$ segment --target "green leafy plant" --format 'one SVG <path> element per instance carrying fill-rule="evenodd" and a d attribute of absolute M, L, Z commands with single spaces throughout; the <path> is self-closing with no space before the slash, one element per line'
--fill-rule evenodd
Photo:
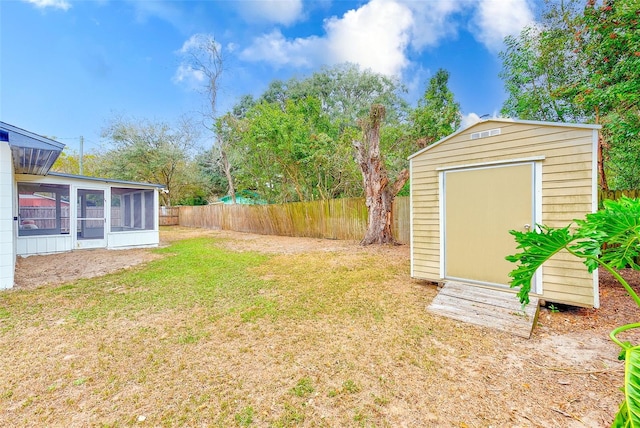
<path fill-rule="evenodd" d="M 549 304 L 551 305 L 548 305 L 548 309 L 553 313 L 559 313 L 560 311 L 558 307 L 553 304 Z"/>
<path fill-rule="evenodd" d="M 628 266 L 636 270 L 640 270 L 636 260 L 640 253 L 640 200 L 623 197 L 617 201 L 605 201 L 603 209 L 595 213 L 588 214 L 584 220 L 576 220 L 575 224 L 562 228 L 553 228 L 539 224 L 537 230 L 526 232 L 510 231 L 518 244 L 518 253 L 505 257 L 508 261 L 517 263 L 517 267 L 508 275 L 512 278 L 510 287 L 519 287 L 518 297 L 523 306 L 529 303 L 529 295 L 531 288 L 531 281 L 537 269 L 553 256 L 563 250 L 582 259 L 590 273 L 600 266 L 609 271 L 624 288 L 640 308 L 640 297 L 617 271 Z M 640 427 L 640 347 L 618 339 L 619 334 L 629 330 L 640 328 L 640 323 L 632 323 L 614 329 L 610 334 L 611 339 L 623 349 L 621 355 L 625 361 L 624 399 L 611 427 Z"/>
<path fill-rule="evenodd" d="M 310 394 L 314 392 L 314 388 L 311 379 L 307 377 L 303 377 L 303 378 L 299 380 L 295 387 L 291 388 L 291 393 L 299 397 L 303 397 Z"/>

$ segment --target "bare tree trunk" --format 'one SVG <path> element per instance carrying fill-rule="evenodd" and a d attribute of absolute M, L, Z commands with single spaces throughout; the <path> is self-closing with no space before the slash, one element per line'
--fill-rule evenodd
<path fill-rule="evenodd" d="M 599 184 L 601 189 L 605 191 L 609 190 L 606 176 L 604 166 L 604 148 L 605 144 L 602 136 L 599 132 L 598 137 L 598 164 Z"/>
<path fill-rule="evenodd" d="M 229 188 L 229 193 L 232 200 L 232 204 L 236 204 L 236 196 L 233 178 L 231 174 L 231 166 L 228 159 L 225 149 L 221 149 L 221 156 L 223 164 L 224 171 L 228 182 Z"/>
<path fill-rule="evenodd" d="M 353 145 L 356 150 L 355 156 L 362 173 L 365 192 L 365 200 L 368 211 L 368 222 L 366 234 L 360 243 L 361 245 L 380 244 L 395 244 L 396 242 L 393 236 L 391 217 L 393 200 L 409 178 L 409 174 L 406 169 L 402 170 L 394 183 L 390 185 L 387 172 L 380 153 L 380 127 L 385 114 L 384 106 L 375 103 L 370 109 L 369 119 L 359 121 L 363 131 L 363 141 L 354 141 Z"/>
<path fill-rule="evenodd" d="M 599 185 L 601 190 L 605 191 L 609 190 L 606 176 L 604 166 L 604 151 L 606 144 L 602 135 L 602 131 L 598 131 L 598 138 L 597 157 L 598 165 Z M 595 109 L 596 118 L 595 123 L 598 124 L 600 123 L 599 109 L 597 106 Z"/>

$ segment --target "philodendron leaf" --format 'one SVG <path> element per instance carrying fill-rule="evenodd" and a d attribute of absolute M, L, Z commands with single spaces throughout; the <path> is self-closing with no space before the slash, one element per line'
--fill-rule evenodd
<path fill-rule="evenodd" d="M 626 348 L 625 353 L 625 375 L 624 400 L 612 424 L 612 428 L 640 428 L 640 346 Z"/>
<path fill-rule="evenodd" d="M 578 234 L 585 236 L 595 237 L 598 243 L 607 243 L 607 247 L 602 253 L 600 261 L 618 269 L 629 266 L 635 269 L 640 269 L 635 260 L 640 254 L 640 199 L 634 199 L 623 197 L 616 201 L 604 201 L 604 209 L 586 216 L 586 220 L 577 222 L 579 227 Z"/>
<path fill-rule="evenodd" d="M 520 287 L 518 294 L 521 303 L 525 305 L 529 303 L 529 294 L 531 287 L 531 280 L 537 269 L 545 262 L 555 254 L 566 247 L 575 239 L 568 227 L 556 229 L 541 225 L 538 231 L 530 231 L 525 233 L 513 230 L 509 232 L 515 239 L 518 244 L 517 249 L 522 251 L 513 255 L 506 256 L 506 260 L 517 263 L 517 267 L 508 274 L 512 279 L 510 284 L 511 288 Z"/>

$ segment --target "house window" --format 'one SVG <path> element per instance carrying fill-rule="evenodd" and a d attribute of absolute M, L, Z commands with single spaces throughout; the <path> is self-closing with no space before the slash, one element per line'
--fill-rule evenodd
<path fill-rule="evenodd" d="M 70 189 L 68 185 L 25 183 L 18 183 L 19 227 L 19 236 L 69 234 L 70 199 Z"/>
<path fill-rule="evenodd" d="M 112 188 L 111 195 L 111 232 L 142 230 L 154 230 L 155 226 L 155 219 L 154 190 L 147 190 L 128 188 Z"/>

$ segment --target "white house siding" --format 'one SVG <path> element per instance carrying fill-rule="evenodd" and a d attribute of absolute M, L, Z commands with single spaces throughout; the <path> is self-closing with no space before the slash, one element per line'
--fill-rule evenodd
<path fill-rule="evenodd" d="M 13 209 L 13 165 L 10 147 L 7 142 L 0 142 L 0 289 L 12 288 L 14 284 L 15 256 L 15 252 L 14 235 L 15 235 L 13 218 L 14 214 Z"/>
<path fill-rule="evenodd" d="M 148 231 L 124 232 L 107 233 L 107 248 L 114 249 L 157 246 L 159 241 L 159 230 L 152 230 Z"/>
<path fill-rule="evenodd" d="M 72 238 L 68 235 L 40 235 L 38 236 L 21 236 L 17 238 L 17 254 L 21 256 L 26 256 L 39 254 L 39 255 L 56 253 L 70 251 L 72 250 Z"/>
<path fill-rule="evenodd" d="M 440 203 L 438 169 L 449 167 L 533 158 L 541 158 L 542 184 L 542 218 L 536 222 L 555 227 L 562 227 L 597 209 L 595 143 L 597 139 L 597 131 L 594 127 L 582 126 L 563 126 L 533 122 L 517 122 L 504 120 L 482 122 L 451 136 L 411 157 L 411 194 L 412 206 L 411 271 L 414 278 L 437 281 L 441 280 Z M 550 301 L 581 306 L 598 306 L 597 282 L 580 261 L 560 253 L 543 267 L 542 297 Z M 471 133 L 500 128 L 500 135 L 471 140 Z"/>

